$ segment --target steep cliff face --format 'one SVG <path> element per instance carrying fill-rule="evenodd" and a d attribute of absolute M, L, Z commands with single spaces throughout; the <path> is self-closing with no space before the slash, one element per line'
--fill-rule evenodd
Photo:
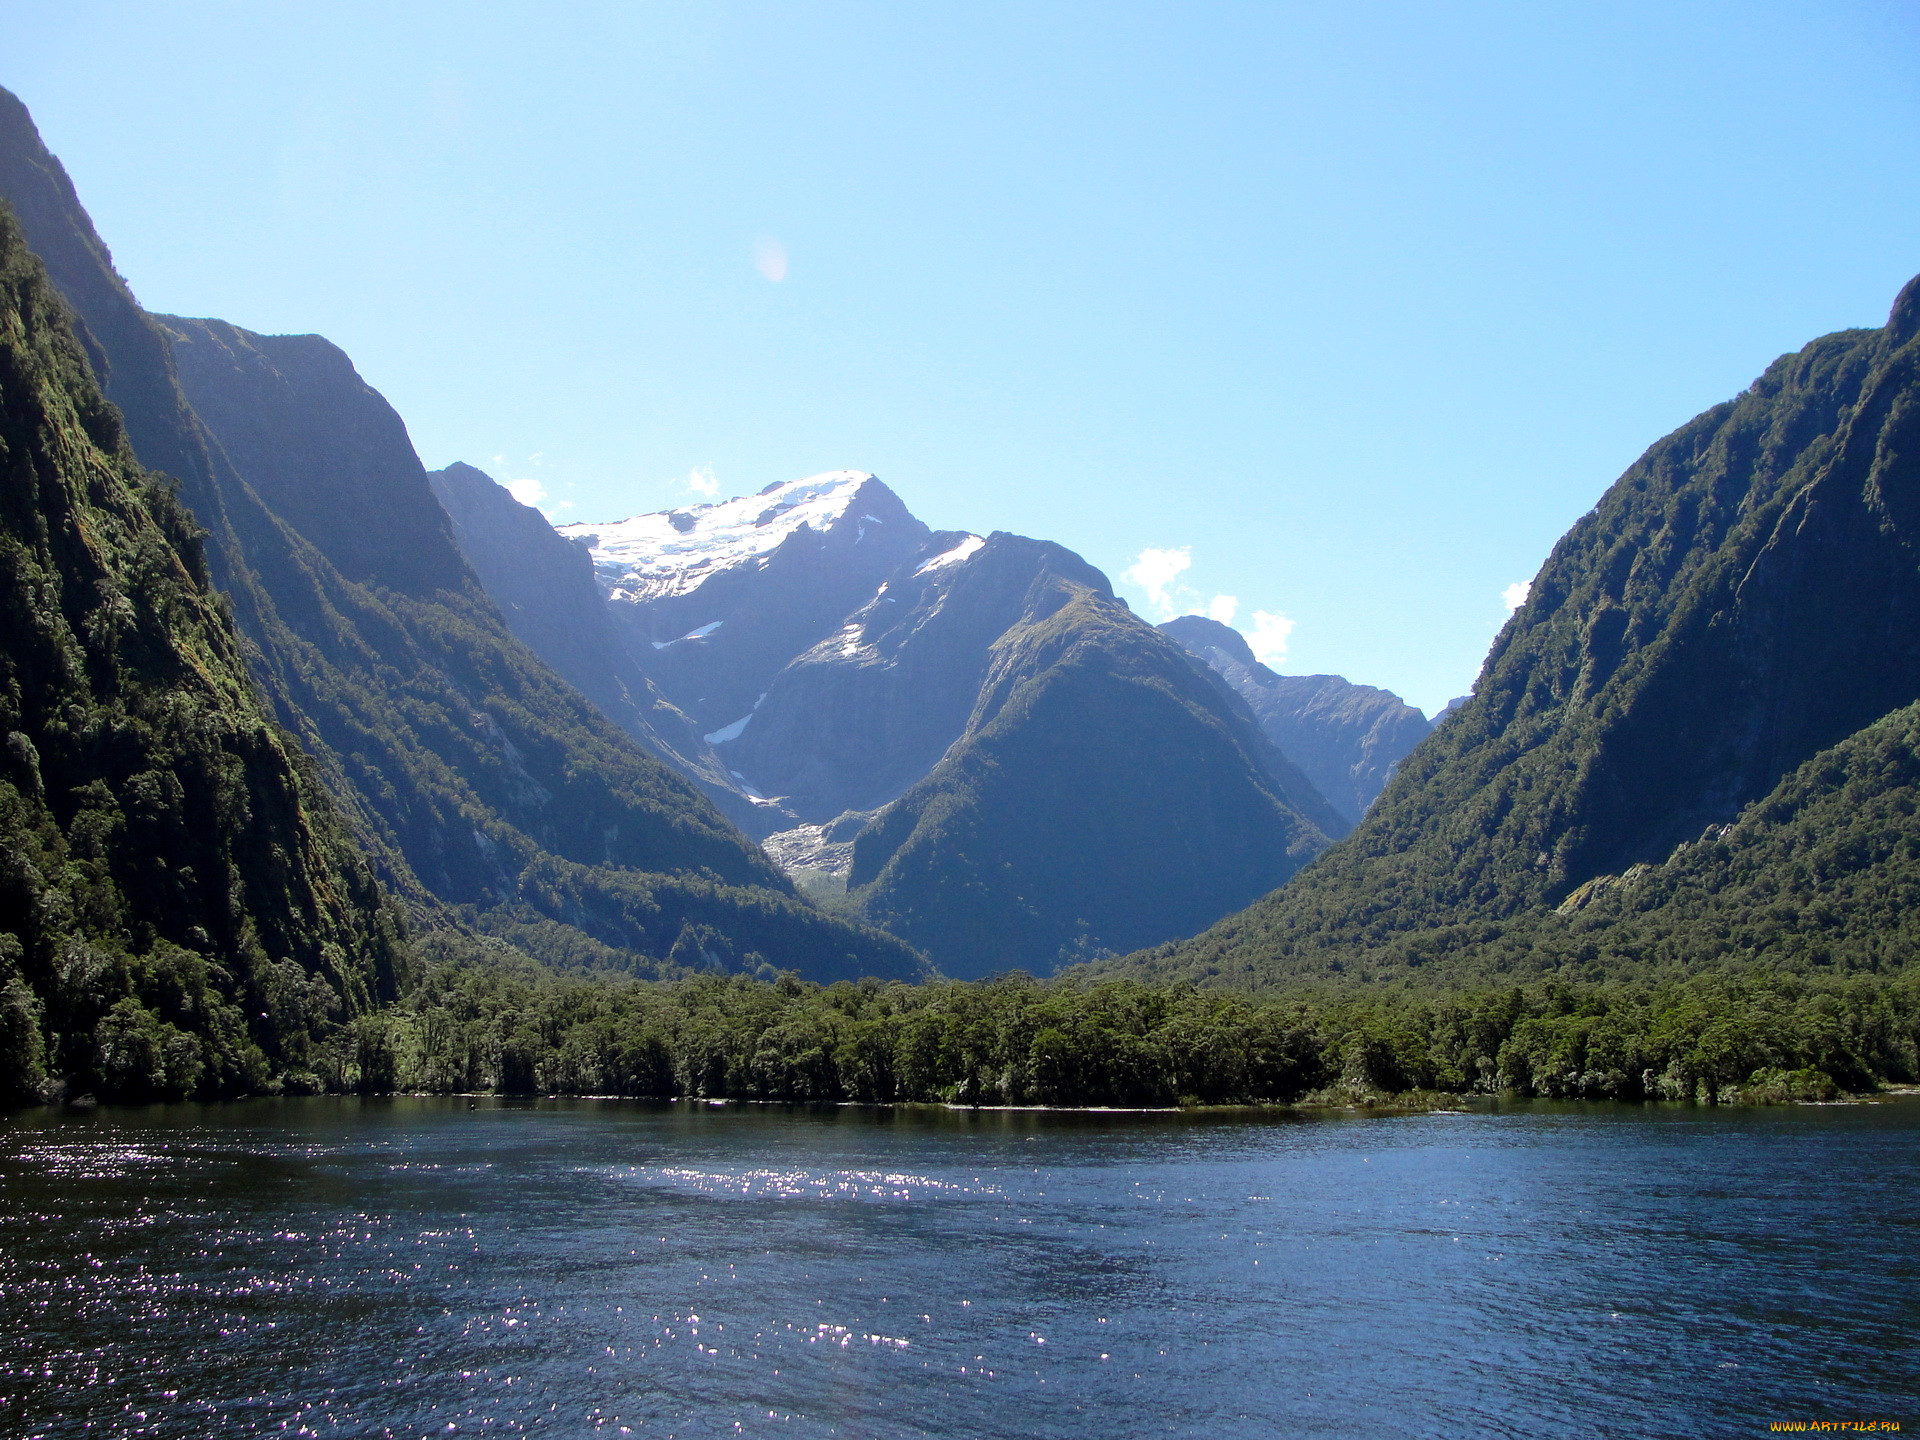
<path fill-rule="evenodd" d="M 631 745 L 511 636 L 459 552 L 399 418 L 335 348 L 318 337 L 267 337 L 221 323 L 165 317 L 187 399 L 254 494 L 286 501 L 275 513 L 311 550 L 253 558 L 280 611 L 329 658 L 352 696 L 324 694 L 316 685 L 306 710 L 337 754 L 387 747 L 394 761 L 381 769 L 380 811 L 415 870 L 442 897 L 469 903 L 508 898 L 518 865 L 501 857 L 502 836 L 479 844 L 471 817 L 477 804 L 539 848 L 573 861 L 666 872 L 706 869 L 734 885 L 773 882 L 771 867 L 677 778 Z M 330 713 L 328 702 L 344 697 L 361 709 L 359 725 Z M 316 623 L 323 605 L 353 628 L 349 638 Z M 326 551 L 336 550 L 361 570 L 358 582 L 343 577 Z M 395 538 L 372 542 L 354 536 L 384 530 Z"/>
<path fill-rule="evenodd" d="M 1358 823 L 1400 762 L 1433 728 L 1421 713 L 1392 693 L 1330 675 L 1281 676 L 1258 661 L 1240 632 L 1203 616 L 1181 616 L 1158 627 L 1212 667 L 1248 705 L 1267 737 L 1301 769 L 1350 827 Z"/>
<path fill-rule="evenodd" d="M 1016 967 L 1047 971 L 1060 963 L 1181 935 L 1282 881 L 1327 843 L 1314 815 L 1339 825 L 1310 785 L 1265 742 L 1242 707 L 1179 647 L 1128 612 L 1096 570 L 1057 546 L 996 534 L 965 562 L 1019 607 L 981 654 L 975 697 L 961 734 L 930 773 L 879 814 L 854 840 L 849 890 L 870 917 L 920 946 L 948 973 L 968 977 Z M 876 641 L 886 636 L 885 610 L 876 618 Z"/>
<path fill-rule="evenodd" d="M 458 462 L 427 477 L 452 525 L 455 542 L 515 636 L 630 736 L 684 772 L 728 817 L 753 832 L 766 830 L 760 810 L 748 800 L 690 719 L 670 704 L 633 661 L 611 620 L 586 548 L 562 538 L 538 510 L 521 502 L 478 468 Z"/>
<path fill-rule="evenodd" d="M 431 493 L 400 416 L 360 377 L 343 351 L 318 335 L 263 336 L 219 320 L 154 315 L 171 344 L 176 372 L 189 404 L 264 505 L 322 554 L 343 579 L 416 597 L 457 590 L 472 584 L 444 512 Z"/>
<path fill-rule="evenodd" d="M 7 209 L 0 205 L 0 635 L 0 1097 L 28 1098 L 47 1085 L 129 1099 L 246 1092 L 303 1067 L 328 1023 L 394 996 L 405 964 L 399 922 L 289 738 L 271 723 L 246 670 L 240 638 L 213 592 L 193 523 L 164 480 L 147 477 L 134 458 L 118 414 L 101 396 L 60 301 Z"/>
<path fill-rule="evenodd" d="M 59 169 L 10 95 L 0 105 L 0 184 L 21 208 L 30 245 L 55 257 L 52 277 L 78 310 L 92 363 L 123 412 L 136 453 L 182 478 L 182 495 L 206 529 L 214 573 L 255 647 L 252 665 L 283 723 L 298 734 L 355 820 L 387 879 L 425 915 L 453 903 L 480 924 L 509 924 L 522 941 L 549 923 L 578 929 L 635 955 L 659 958 L 695 932 L 711 939 L 695 948 L 730 963 L 787 965 L 821 975 L 917 973 L 918 959 L 897 942 L 821 916 L 794 900 L 778 871 L 679 777 L 646 754 L 513 638 L 458 552 L 399 420 L 337 350 L 315 337 L 260 337 L 217 322 L 173 322 L 170 333 L 137 308 Z M 217 437 L 182 391 L 176 353 L 197 401 L 229 428 Z M 358 534 L 388 526 L 404 543 Z M 284 516 L 262 496 L 263 489 L 289 507 Z"/>
<path fill-rule="evenodd" d="M 1324 974 L 1333 966 L 1383 973 L 1433 963 L 1494 942 L 1510 923 L 1558 903 L 1595 878 L 1665 862 L 1675 847 L 1735 818 L 1810 759 L 1920 694 L 1920 283 L 1906 287 L 1884 329 L 1833 334 L 1779 360 L 1740 398 L 1707 412 L 1651 448 L 1557 546 L 1491 653 L 1470 700 L 1409 758 L 1356 833 L 1278 895 L 1150 962 L 1164 970 L 1256 977 Z"/>

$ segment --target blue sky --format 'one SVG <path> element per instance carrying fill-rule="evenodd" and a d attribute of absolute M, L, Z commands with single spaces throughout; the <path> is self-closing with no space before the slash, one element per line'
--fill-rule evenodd
<path fill-rule="evenodd" d="M 1105 569 L 1139 610 L 1227 608 L 1291 672 L 1330 670 L 1397 690 L 1430 711 L 1468 687 L 1516 584 L 1645 446 L 1818 333 L 1881 322 L 1897 288 L 1920 269 L 1920 9 L 1908 4 L 1137 5 L 180 3 L 12 0 L 0 10 L 0 80 L 28 103 L 147 306 L 333 338 L 404 415 L 429 466 L 462 459 L 539 488 L 559 519 L 609 519 L 841 467 L 875 470 L 935 527 L 1022 532 L 1063 542 Z"/>

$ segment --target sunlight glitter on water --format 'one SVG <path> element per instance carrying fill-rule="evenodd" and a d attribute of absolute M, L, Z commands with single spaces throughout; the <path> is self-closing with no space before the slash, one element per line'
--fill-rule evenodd
<path fill-rule="evenodd" d="M 876 1201 L 917 1200 L 949 1196 L 1002 1196 L 1005 1192 L 992 1184 L 957 1182 L 919 1174 L 873 1171 L 780 1169 L 760 1168 L 704 1170 L 685 1167 L 630 1166 L 603 1172 L 616 1178 L 708 1195 Z"/>
<path fill-rule="evenodd" d="M 465 1103 L 318 1101 L 0 1119 L 0 1435 L 45 1437 L 378 1436 L 473 1434 L 789 1435 L 1073 1440 L 1096 1435 L 1315 1436 L 1734 1434 L 1794 1406 L 1896 1407 L 1920 1371 L 1920 1110 L 1757 1113 L 1548 1106 L 1514 1115 L 1268 1124 L 1200 1117 L 934 1116 L 575 1104 L 469 1111 Z"/>

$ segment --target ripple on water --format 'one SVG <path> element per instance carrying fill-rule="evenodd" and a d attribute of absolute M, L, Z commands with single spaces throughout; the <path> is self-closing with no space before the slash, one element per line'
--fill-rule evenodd
<path fill-rule="evenodd" d="M 1911 1414 L 1920 1364 L 1920 1106 L 1899 1114 L 1614 1113 L 1599 1107 L 1317 1126 L 1029 1119 L 957 1128 L 948 1118 L 784 1115 L 580 1105 L 470 1116 L 463 1104 L 316 1102 L 0 1119 L 0 1436 L 598 1434 L 1005 1437 L 1566 1435 L 1764 1433 L 1767 1419 Z"/>

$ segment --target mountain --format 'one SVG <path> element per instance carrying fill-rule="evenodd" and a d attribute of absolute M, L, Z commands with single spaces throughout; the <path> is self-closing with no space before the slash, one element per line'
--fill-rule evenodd
<path fill-rule="evenodd" d="M 1282 676 L 1260 663 L 1239 631 L 1205 616 L 1187 615 L 1158 627 L 1211 666 L 1248 705 L 1270 740 L 1295 763 L 1350 826 L 1359 822 L 1398 764 L 1433 728 L 1421 713 L 1390 692 L 1329 675 Z"/>
<path fill-rule="evenodd" d="M 929 532 L 879 479 L 845 470 L 765 489 L 759 495 L 559 532 L 591 552 L 598 581 L 637 666 L 708 730 L 703 737 L 763 815 L 768 851 L 816 894 L 843 890 L 857 911 L 925 950 L 946 973 L 964 976 L 1017 966 L 1050 971 L 1058 962 L 1185 934 L 1276 884 L 1349 824 L 1267 739 L 1244 703 L 1217 677 L 1128 611 L 1099 572 L 1060 546 L 1003 533 Z"/>
<path fill-rule="evenodd" d="M 1610 920 L 1668 938 L 1646 963 L 1905 963 L 1898 943 L 1861 940 L 1863 914 L 1892 915 L 1890 897 L 1906 894 L 1919 833 L 1904 800 L 1911 724 L 1898 718 L 1920 687 L 1920 280 L 1902 291 L 1884 328 L 1835 333 L 1777 361 L 1739 398 L 1711 409 L 1651 448 L 1559 543 L 1494 646 L 1469 701 L 1409 757 L 1356 832 L 1282 890 L 1193 940 L 1136 958 L 1131 969 L 1249 983 L 1321 978 L 1483 975 L 1548 963 L 1569 953 L 1555 935 L 1579 933 L 1578 964 L 1606 964 Z M 1739 894 L 1767 907 L 1758 914 L 1727 906 Z M 1857 829 L 1848 795 L 1874 811 Z"/>
<path fill-rule="evenodd" d="M 1055 600 L 1055 577 L 1104 588 L 1098 573 L 1062 547 L 999 533 L 986 538 L 957 532 L 933 535 L 827 636 L 788 663 L 772 680 L 748 721 L 723 747 L 730 765 L 806 823 L 823 824 L 849 811 L 870 812 L 896 799 L 927 775 L 969 727 L 987 680 L 995 645 L 1039 604 Z"/>
<path fill-rule="evenodd" d="M 636 966 L 692 956 L 696 965 L 793 967 L 821 977 L 918 974 L 919 960 L 896 941 L 824 915 L 792 897 L 788 882 L 686 782 L 632 741 L 512 636 L 462 556 L 399 419 L 337 349 L 315 336 L 260 337 L 218 321 L 158 320 L 141 311 L 118 276 L 57 161 L 42 148 L 23 106 L 0 91 L 0 187 L 19 209 L 27 237 L 76 311 L 78 334 L 141 459 L 180 478 L 182 497 L 205 530 L 211 575 L 232 600 L 256 679 L 349 813 L 385 879 L 422 920 L 444 924 L 449 910 L 534 951 L 570 954 L 611 945 Z"/>
<path fill-rule="evenodd" d="M 979 653 L 984 662 L 963 731 L 930 772 L 880 813 L 854 838 L 848 890 L 868 917 L 923 948 L 949 974 L 967 978 L 1017 966 L 1036 970 L 1185 934 L 1284 880 L 1344 827 L 1312 788 L 1264 739 L 1243 707 L 1176 644 L 1130 613 L 1098 571 L 1059 546 L 996 534 L 941 571 L 932 589 L 964 594 L 970 569 L 1018 608 Z M 884 668 L 902 612 L 932 626 L 944 607 L 910 591 L 897 599 L 883 591 L 860 628 L 850 623 L 839 645 L 843 663 Z"/>
<path fill-rule="evenodd" d="M 559 535 L 538 509 L 523 504 L 485 473 L 461 461 L 426 476 L 452 526 L 454 540 L 516 638 L 532 650 L 630 736 L 683 771 L 734 821 L 756 826 L 760 819 L 691 720 L 669 703 L 633 661 L 619 637 L 595 579 L 589 551 Z"/>
<path fill-rule="evenodd" d="M 768 487 L 758 494 L 600 525 L 568 524 L 558 533 L 588 548 L 612 616 L 639 668 L 717 744 L 750 714 L 783 666 L 839 628 L 930 535 L 890 490 L 871 475 L 848 471 Z"/>
<path fill-rule="evenodd" d="M 244 1093 L 306 1066 L 329 1022 L 395 998 L 407 965 L 400 921 L 290 737 L 273 724 L 247 674 L 241 639 L 213 587 L 194 524 L 166 480 L 143 472 L 70 327 L 71 316 L 6 206 L 0 206 L 0 635 L 0 1017 L 0 1098 L 36 1098 L 47 1085 L 129 1099 Z"/>

